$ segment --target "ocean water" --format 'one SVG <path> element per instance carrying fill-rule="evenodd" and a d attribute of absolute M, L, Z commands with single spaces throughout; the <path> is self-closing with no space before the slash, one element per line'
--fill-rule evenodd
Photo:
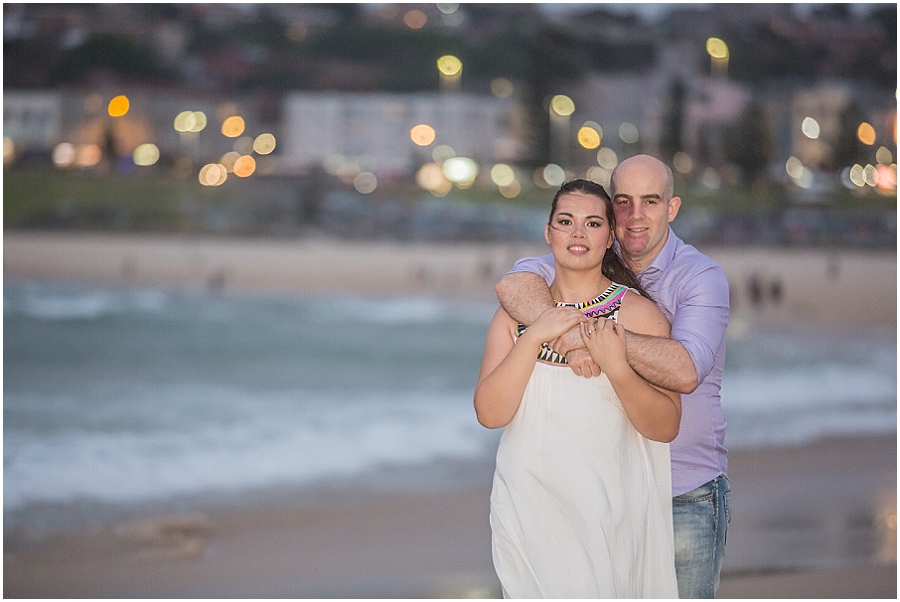
<path fill-rule="evenodd" d="M 155 503 L 190 497 L 222 498 L 277 488 L 301 490 L 325 483 L 374 475 L 387 469 L 419 469 L 425 485 L 435 466 L 491 462 L 500 435 L 477 424 L 471 404 L 487 327 L 495 304 L 424 297 L 396 299 L 230 296 L 155 288 L 122 288 L 5 281 L 4 288 L 4 516 L 12 527 L 42 509 L 44 518 L 67 507 L 84 508 Z M 799 329 L 753 329 L 730 339 L 723 394 L 728 425 L 728 448 L 797 443 L 829 435 L 896 432 L 896 332 L 871 331 L 811 332 Z"/>

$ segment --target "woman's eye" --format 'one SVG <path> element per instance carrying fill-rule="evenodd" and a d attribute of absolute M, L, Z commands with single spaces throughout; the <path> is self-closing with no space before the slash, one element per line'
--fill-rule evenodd
<path fill-rule="evenodd" d="M 591 221 L 593 222 L 589 222 L 588 225 L 593 228 L 598 228 L 602 226 L 602 224 L 601 222 Z"/>

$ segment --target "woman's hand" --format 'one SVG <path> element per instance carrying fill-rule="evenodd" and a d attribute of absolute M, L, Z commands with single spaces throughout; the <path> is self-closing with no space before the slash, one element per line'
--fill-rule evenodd
<path fill-rule="evenodd" d="M 603 318 L 595 318 L 581 324 L 581 333 L 587 349 L 594 361 L 600 366 L 601 370 L 610 375 L 614 375 L 625 369 L 629 369 L 626 357 L 626 332 L 624 327 L 618 324 L 614 320 Z"/>
<path fill-rule="evenodd" d="M 575 326 L 588 320 L 581 311 L 573 307 L 563 306 L 557 306 L 548 309 L 541 313 L 533 324 L 528 327 L 522 337 L 528 337 L 539 343 L 547 342 L 557 338 Z"/>

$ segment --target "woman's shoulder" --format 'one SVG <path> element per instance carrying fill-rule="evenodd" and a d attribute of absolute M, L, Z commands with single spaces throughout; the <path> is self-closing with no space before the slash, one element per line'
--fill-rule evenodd
<path fill-rule="evenodd" d="M 627 293 L 623 296 L 620 308 L 618 322 L 622 324 L 625 328 L 634 332 L 658 336 L 669 336 L 670 326 L 664 314 L 653 301 L 641 295 L 633 289 L 628 289 Z"/>

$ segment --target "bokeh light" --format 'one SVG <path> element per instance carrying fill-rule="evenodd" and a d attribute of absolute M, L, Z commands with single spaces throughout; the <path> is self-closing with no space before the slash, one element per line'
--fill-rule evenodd
<path fill-rule="evenodd" d="M 566 177 L 564 169 L 560 166 L 556 164 L 549 164 L 544 167 L 542 175 L 545 182 L 552 187 L 557 187 L 562 185 L 565 181 Z"/>
<path fill-rule="evenodd" d="M 494 78 L 491 82 L 490 86 L 491 92 L 496 98 L 505 98 L 509 97 L 513 94 L 515 89 L 513 83 L 509 80 L 505 78 Z"/>
<path fill-rule="evenodd" d="M 608 147 L 601 147 L 597 153 L 597 164 L 604 168 L 611 171 L 617 166 L 618 162 L 617 153 Z"/>
<path fill-rule="evenodd" d="M 510 199 L 515 198 L 521 193 L 521 184 L 517 180 L 513 180 L 513 181 L 506 185 L 500 186 L 499 189 L 500 194 L 506 198 Z"/>
<path fill-rule="evenodd" d="M 820 135 L 820 126 L 817 120 L 811 117 L 805 117 L 801 124 L 801 130 L 805 136 L 811 139 L 817 139 Z"/>
<path fill-rule="evenodd" d="M 878 172 L 876 168 L 872 164 L 867 164 L 863 169 L 863 178 L 867 186 L 876 187 L 878 183 Z"/>
<path fill-rule="evenodd" d="M 234 162 L 233 171 L 236 176 L 244 178 L 248 177 L 254 173 L 256 169 L 256 161 L 251 155 L 242 155 Z"/>
<path fill-rule="evenodd" d="M 451 147 L 447 145 L 437 145 L 432 152 L 432 158 L 436 163 L 441 164 L 447 160 L 456 156 L 455 150 Z"/>
<path fill-rule="evenodd" d="M 234 151 L 229 151 L 221 156 L 218 164 L 223 166 L 228 173 L 233 173 L 235 164 L 238 159 L 242 156 L 240 152 Z"/>
<path fill-rule="evenodd" d="M 609 186 L 611 177 L 611 171 L 598 166 L 592 166 L 587 170 L 586 175 L 587 179 L 607 187 Z"/>
<path fill-rule="evenodd" d="M 286 37 L 294 42 L 300 42 L 307 38 L 309 34 L 309 27 L 304 21 L 297 21 L 290 24 L 286 29 Z"/>
<path fill-rule="evenodd" d="M 96 166 L 102 159 L 102 151 L 97 144 L 81 144 L 76 148 L 75 155 L 75 163 L 77 166 L 86 168 Z"/>
<path fill-rule="evenodd" d="M 207 126 L 207 116 L 201 111 L 182 111 L 175 117 L 174 124 L 174 129 L 181 133 L 186 133 L 190 132 L 195 133 L 202 131 Z"/>
<path fill-rule="evenodd" d="M 878 184 L 878 188 L 887 191 L 896 191 L 897 185 L 897 181 L 896 164 L 892 165 L 881 165 L 877 166 Z"/>
<path fill-rule="evenodd" d="M 427 16 L 420 10 L 415 9 L 406 12 L 404 15 L 403 20 L 406 25 L 412 29 L 421 29 L 427 22 Z"/>
<path fill-rule="evenodd" d="M 857 132 L 857 137 L 862 143 L 870 146 L 875 144 L 876 138 L 876 133 L 874 128 L 871 124 L 864 122 L 859 125 Z"/>
<path fill-rule="evenodd" d="M 155 164 L 159 161 L 160 153 L 159 149 L 155 144 L 149 143 L 145 143 L 136 147 L 133 153 L 132 157 L 135 165 L 140 166 L 150 166 Z"/>
<path fill-rule="evenodd" d="M 497 186 L 502 187 L 511 185 L 516 179 L 515 173 L 512 167 L 506 164 L 500 163 L 493 166 L 490 172 L 491 179 Z"/>
<path fill-rule="evenodd" d="M 462 70 L 462 62 L 456 57 L 452 55 L 444 55 L 437 60 L 437 66 L 440 73 L 445 76 L 450 77 L 456 76 L 460 74 Z"/>
<path fill-rule="evenodd" d="M 263 133 L 256 137 L 257 138 L 253 141 L 252 150 L 260 155 L 267 155 L 273 152 L 276 146 L 276 140 L 274 135 L 270 133 Z"/>
<path fill-rule="evenodd" d="M 556 95 L 551 99 L 550 106 L 551 112 L 561 116 L 569 116 L 573 114 L 575 110 L 575 105 L 573 100 L 569 97 L 565 95 Z"/>
<path fill-rule="evenodd" d="M 850 169 L 848 174 L 848 178 L 852 184 L 858 187 L 861 187 L 865 186 L 864 168 L 858 164 L 854 164 Z"/>
<path fill-rule="evenodd" d="M 673 166 L 676 171 L 682 174 L 690 174 L 693 169 L 693 162 L 690 156 L 682 150 L 675 153 L 673 160 Z"/>
<path fill-rule="evenodd" d="M 416 183 L 422 188 L 429 191 L 434 195 L 440 197 L 446 196 L 451 190 L 453 185 L 444 175 L 442 167 L 436 163 L 427 163 L 420 168 L 416 174 Z"/>
<path fill-rule="evenodd" d="M 579 130 L 577 134 L 577 140 L 581 146 L 587 149 L 595 149 L 599 147 L 601 143 L 601 134 L 595 129 L 588 125 L 584 125 Z"/>
<path fill-rule="evenodd" d="M 727 44 L 722 39 L 714 37 L 709 37 L 706 43 L 706 49 L 709 56 L 715 59 L 727 59 L 729 56 L 729 52 Z"/>
<path fill-rule="evenodd" d="M 234 138 L 239 136 L 245 131 L 245 123 L 242 117 L 234 115 L 224 120 L 221 128 L 221 132 L 224 136 Z"/>
<path fill-rule="evenodd" d="M 253 152 L 253 138 L 249 136 L 240 136 L 234 143 L 232 147 L 234 151 L 238 152 L 239 154 L 244 155 L 249 154 Z"/>
<path fill-rule="evenodd" d="M 436 132 L 432 127 L 426 124 L 419 124 L 410 129 L 410 138 L 417 146 L 427 146 L 433 143 L 436 137 Z"/>
<path fill-rule="evenodd" d="M 109 115 L 113 117 L 117 117 L 124 116 L 128 111 L 130 107 L 130 100 L 124 95 L 120 95 L 115 97 L 109 102 L 107 110 Z"/>
<path fill-rule="evenodd" d="M 73 164 L 75 159 L 75 149 L 74 145 L 68 142 L 61 142 L 54 147 L 51 154 L 51 159 L 54 164 L 60 167 L 67 167 Z"/>
<path fill-rule="evenodd" d="M 447 14 L 452 14 L 458 10 L 459 4 L 457 3 L 437 3 L 437 7 L 442 13 Z"/>
<path fill-rule="evenodd" d="M 442 168 L 444 175 L 447 179 L 455 184 L 465 184 L 474 180 L 478 172 L 478 165 L 473 159 L 466 157 L 453 157 L 443 161 Z"/>
<path fill-rule="evenodd" d="M 207 117 L 205 113 L 201 111 L 194 111 L 193 114 L 195 121 L 194 126 L 188 131 L 195 133 L 202 131 L 206 127 L 208 122 Z"/>
<path fill-rule="evenodd" d="M 795 180 L 801 178 L 804 171 L 804 167 L 801 161 L 796 157 L 792 156 L 785 162 L 785 169 L 788 175 Z"/>
<path fill-rule="evenodd" d="M 879 164 L 884 165 L 889 165 L 893 163 L 893 154 L 887 147 L 881 146 L 876 152 L 876 160 Z"/>
<path fill-rule="evenodd" d="M 720 188 L 721 184 L 721 178 L 718 172 L 713 167 L 708 167 L 702 171 L 701 182 L 706 188 L 713 190 Z"/>
<path fill-rule="evenodd" d="M 199 173 L 199 180 L 202 185 L 207 186 L 220 186 L 227 180 L 227 170 L 223 165 L 217 164 L 207 164 L 202 167 Z"/>
<path fill-rule="evenodd" d="M 3 147 L 4 165 L 11 163 L 15 157 L 15 153 L 16 149 L 14 141 L 10 138 L 4 135 L 3 142 Z"/>
<path fill-rule="evenodd" d="M 619 126 L 619 136 L 622 141 L 626 143 L 631 144 L 638 142 L 639 138 L 639 133 L 637 128 L 633 123 L 625 122 Z"/>
<path fill-rule="evenodd" d="M 357 191 L 363 194 L 371 194 L 377 187 L 377 177 L 371 172 L 361 172 L 354 178 L 353 185 Z"/>

